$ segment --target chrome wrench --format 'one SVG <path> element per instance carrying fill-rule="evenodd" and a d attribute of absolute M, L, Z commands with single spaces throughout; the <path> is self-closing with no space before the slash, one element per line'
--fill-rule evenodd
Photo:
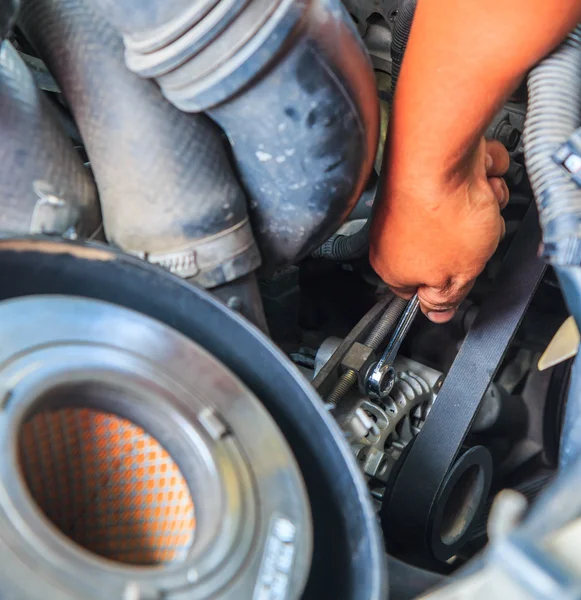
<path fill-rule="evenodd" d="M 375 366 L 370 372 L 367 378 L 366 385 L 366 391 L 369 396 L 374 399 L 379 399 L 384 398 L 389 395 L 395 382 L 396 373 L 393 365 L 399 351 L 400 347 L 412 324 L 419 309 L 419 301 L 417 293 L 408 303 L 382 356 Z"/>

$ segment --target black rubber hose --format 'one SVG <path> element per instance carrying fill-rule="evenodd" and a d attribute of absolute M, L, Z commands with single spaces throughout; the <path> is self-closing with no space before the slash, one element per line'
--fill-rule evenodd
<path fill-rule="evenodd" d="M 39 234 L 68 235 L 72 237 L 90 237 L 100 225 L 100 212 L 96 189 L 89 172 L 85 167 L 61 125 L 59 117 L 42 91 L 38 90 L 32 75 L 19 55 L 9 42 L 5 40 L 0 47 L 0 228 L 1 234 Z"/>
<path fill-rule="evenodd" d="M 231 169 L 219 131 L 207 117 L 186 115 L 167 102 L 154 82 L 141 79 L 125 67 L 123 41 L 104 17 L 84 0 L 23 0 L 20 25 L 55 77 L 72 111 L 84 141 L 100 193 L 105 230 L 108 240 L 124 250 L 166 267 L 183 278 L 191 278 L 209 288 L 234 279 L 256 269 L 260 260 L 247 216 L 245 196 Z"/>
<path fill-rule="evenodd" d="M 337 261 L 347 261 L 356 259 L 365 256 L 369 249 L 369 233 L 370 221 L 368 220 L 361 229 L 350 235 L 336 234 L 329 239 L 312 254 L 313 258 L 320 258 Z"/>
<path fill-rule="evenodd" d="M 566 171 L 554 159 L 556 152 L 569 138 L 579 126 L 581 121 L 581 26 L 578 26 L 561 46 L 531 71 L 528 80 L 529 100 L 524 135 L 524 146 L 527 169 L 537 204 L 543 235 L 543 256 L 550 262 L 555 265 L 567 303 L 579 326 L 581 326 L 581 278 L 579 264 L 579 254 L 581 215 L 581 190 Z M 581 439 L 577 426 L 581 421 L 581 381 L 576 364 L 570 389 L 561 444 L 561 468 L 581 456 Z"/>
<path fill-rule="evenodd" d="M 371 171 L 377 148 L 378 110 L 376 87 L 371 63 L 350 18 L 338 0 L 307 0 L 299 3 L 286 0 L 249 0 L 241 3 L 228 0 L 206 0 L 193 4 L 176 17 L 176 0 L 169 6 L 162 0 L 150 0 L 145 8 L 139 0 L 90 0 L 101 7 L 124 37 L 128 67 L 142 76 L 156 79 L 168 99 L 185 112 L 207 111 L 228 135 L 240 178 L 250 198 L 250 212 L 266 273 L 306 256 L 336 232 L 361 195 Z"/>
<path fill-rule="evenodd" d="M 413 19 L 415 12 L 417 0 L 401 0 L 392 35 L 391 55 L 392 61 L 392 93 L 395 92 L 395 88 L 398 80 L 405 51 L 411 30 Z"/>
<path fill-rule="evenodd" d="M 101 218 L 96 189 L 89 172 L 84 166 L 65 130 L 61 125 L 62 121 L 47 98 L 38 88 L 31 72 L 19 54 L 9 42 L 4 40 L 14 24 L 19 6 L 18 0 L 0 0 L 0 157 L 0 230 L 1 234 L 48 234 L 83 238 L 92 236 L 99 228 Z"/>

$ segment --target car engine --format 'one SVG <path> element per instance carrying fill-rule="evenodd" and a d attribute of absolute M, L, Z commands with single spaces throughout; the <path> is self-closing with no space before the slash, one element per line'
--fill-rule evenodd
<path fill-rule="evenodd" d="M 0 290 L 0 597 L 8 599 L 231 600 L 406 600 L 414 598 L 578 598 L 581 581 L 579 553 L 581 450 L 578 369 L 574 368 L 581 318 L 578 237 L 556 237 L 554 231 L 572 230 L 581 201 L 581 33 L 579 29 L 534 70 L 491 122 L 485 137 L 500 141 L 510 153 L 505 238 L 450 323 L 436 326 L 419 312 L 417 299 L 397 298 L 373 270 L 368 259 L 369 228 L 382 171 L 390 108 L 415 10 L 413 0 L 0 0 Z"/>

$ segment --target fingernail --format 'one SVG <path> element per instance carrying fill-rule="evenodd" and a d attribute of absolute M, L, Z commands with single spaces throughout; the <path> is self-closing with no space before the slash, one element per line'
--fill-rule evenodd
<path fill-rule="evenodd" d="M 493 165 L 493 159 L 491 155 L 487 153 L 485 161 L 485 165 L 487 170 L 491 168 Z"/>
<path fill-rule="evenodd" d="M 446 323 L 452 319 L 456 311 L 455 307 L 454 309 L 450 309 L 445 311 L 432 311 L 428 312 L 427 317 L 433 322 L 439 324 Z"/>

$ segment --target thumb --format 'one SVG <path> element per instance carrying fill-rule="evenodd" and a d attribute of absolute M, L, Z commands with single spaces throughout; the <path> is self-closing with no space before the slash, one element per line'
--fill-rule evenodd
<path fill-rule="evenodd" d="M 463 285 L 459 285 L 452 283 L 444 287 L 433 287 L 423 286 L 419 288 L 418 295 L 422 312 L 434 323 L 446 323 L 452 319 L 458 307 L 474 285 L 474 279 Z"/>

